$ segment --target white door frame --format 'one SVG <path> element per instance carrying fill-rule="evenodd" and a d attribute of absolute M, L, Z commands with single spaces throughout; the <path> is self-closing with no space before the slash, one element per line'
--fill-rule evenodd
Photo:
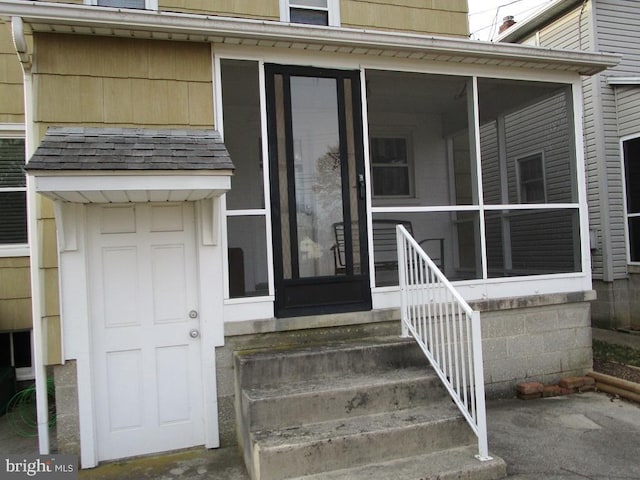
<path fill-rule="evenodd" d="M 58 232 L 59 258 L 59 271 L 64 359 L 76 359 L 81 460 L 81 468 L 90 468 L 98 465 L 95 396 L 92 356 L 92 334 L 89 319 L 91 314 L 88 282 L 88 239 L 87 208 L 81 204 L 57 203 L 55 209 Z M 222 270 L 222 253 L 219 245 L 220 231 L 220 203 L 217 198 L 195 201 L 196 236 L 195 241 L 197 267 L 196 278 L 198 289 L 202 361 L 203 406 L 205 429 L 205 448 L 219 448 L 218 417 L 215 357 L 215 347 L 224 345 Z"/>

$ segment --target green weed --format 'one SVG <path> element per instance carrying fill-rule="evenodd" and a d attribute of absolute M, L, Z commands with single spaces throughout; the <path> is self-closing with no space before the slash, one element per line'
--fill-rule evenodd
<path fill-rule="evenodd" d="M 595 359 L 606 361 L 612 361 L 627 365 L 632 365 L 640 368 L 640 350 L 625 346 L 611 344 L 597 340 L 593 340 L 593 355 Z"/>

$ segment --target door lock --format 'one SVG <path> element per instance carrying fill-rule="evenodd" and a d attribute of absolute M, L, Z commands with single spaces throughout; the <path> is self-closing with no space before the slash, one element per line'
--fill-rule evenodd
<path fill-rule="evenodd" d="M 191 310 L 189 313 L 189 317 L 192 319 L 194 319 L 198 317 L 198 312 L 195 310 Z"/>
<path fill-rule="evenodd" d="M 358 191 L 360 199 L 363 200 L 365 199 L 365 179 L 364 174 L 358 174 Z"/>

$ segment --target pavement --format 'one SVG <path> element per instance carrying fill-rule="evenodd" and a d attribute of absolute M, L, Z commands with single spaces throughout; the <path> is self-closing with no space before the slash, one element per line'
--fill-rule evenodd
<path fill-rule="evenodd" d="M 518 399 L 492 400 L 487 405 L 489 444 L 491 452 L 505 460 L 509 479 L 520 480 L 544 479 L 555 480 L 623 480 L 640 479 L 640 463 L 638 459 L 640 440 L 640 405 L 598 392 L 590 392 L 565 396 L 523 401 Z M 96 468 L 80 471 L 79 478 L 89 480 L 201 480 L 205 479 L 226 480 L 249 480 L 237 447 L 212 450 L 196 448 L 173 453 L 102 464 Z M 0 417 L 0 453 L 36 453 L 37 443 L 34 438 L 22 439 L 12 437 L 5 417 Z M 610 342 L 640 347 L 640 335 L 604 331 L 604 333 L 594 330 L 594 338 L 607 337 Z"/>

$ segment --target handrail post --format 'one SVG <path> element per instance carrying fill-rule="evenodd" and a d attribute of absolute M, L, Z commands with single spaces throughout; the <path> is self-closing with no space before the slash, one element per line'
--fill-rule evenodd
<path fill-rule="evenodd" d="M 474 370 L 475 382 L 476 410 L 476 420 L 478 432 L 478 454 L 476 457 L 481 461 L 487 461 L 493 458 L 489 456 L 488 447 L 485 395 L 484 382 L 484 370 L 482 348 L 482 341 L 480 315 L 479 311 L 473 311 L 471 319 Z"/>
<path fill-rule="evenodd" d="M 406 277 L 406 249 L 404 246 L 404 238 L 402 230 L 404 228 L 399 223 L 396 227 L 397 253 L 398 253 L 398 269 L 401 303 L 400 311 L 401 321 L 401 336 L 405 338 L 409 337 L 409 332 L 407 324 L 407 300 Z"/>

